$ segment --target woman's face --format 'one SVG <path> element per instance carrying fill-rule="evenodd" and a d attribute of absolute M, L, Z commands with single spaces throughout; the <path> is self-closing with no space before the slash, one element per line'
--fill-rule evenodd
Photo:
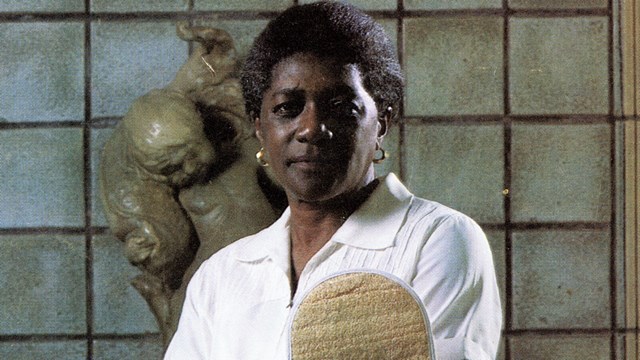
<path fill-rule="evenodd" d="M 364 88 L 359 70 L 354 65 L 345 65 L 330 58 L 322 58 L 309 54 L 296 54 L 283 60 L 273 68 L 271 86 L 264 94 L 260 115 L 255 121 L 256 133 L 266 152 L 266 159 L 272 168 L 277 179 L 286 191 L 290 201 L 319 202 L 332 199 L 355 192 L 374 179 L 372 160 L 376 149 L 376 143 L 381 141 L 387 126 L 387 117 L 379 118 L 374 100 Z"/>

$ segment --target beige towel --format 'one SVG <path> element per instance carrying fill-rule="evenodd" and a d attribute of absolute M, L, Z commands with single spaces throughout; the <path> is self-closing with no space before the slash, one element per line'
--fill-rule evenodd
<path fill-rule="evenodd" d="M 291 358 L 295 360 L 330 359 L 395 359 L 399 360 L 418 359 L 433 360 L 433 342 L 423 305 L 409 287 L 395 276 L 374 272 L 357 271 L 331 277 L 317 285 L 296 304 L 290 330 Z"/>

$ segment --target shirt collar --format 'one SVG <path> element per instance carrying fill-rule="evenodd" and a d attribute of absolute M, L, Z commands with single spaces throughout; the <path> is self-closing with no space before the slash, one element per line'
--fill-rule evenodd
<path fill-rule="evenodd" d="M 413 196 L 392 172 L 381 179 L 381 182 L 364 204 L 352 214 L 333 236 L 331 241 L 359 248 L 376 250 L 393 246 L 396 235 L 405 218 Z"/>
<path fill-rule="evenodd" d="M 288 207 L 277 221 L 268 227 L 259 232 L 250 238 L 238 252 L 236 257 L 239 261 L 246 262 L 252 262 L 261 260 L 269 257 L 279 264 L 288 264 L 290 261 L 290 245 L 289 226 L 290 210 Z"/>
<path fill-rule="evenodd" d="M 393 246 L 396 234 L 404 221 L 413 196 L 394 174 L 392 173 L 380 178 L 381 182 L 362 206 L 355 211 L 337 231 L 330 241 L 364 249 L 382 249 Z M 276 264 L 289 264 L 290 253 L 289 228 L 290 209 L 288 207 L 280 218 L 272 225 L 258 233 L 249 240 L 238 253 L 237 259 L 244 262 L 258 261 L 269 257 L 273 259 Z"/>

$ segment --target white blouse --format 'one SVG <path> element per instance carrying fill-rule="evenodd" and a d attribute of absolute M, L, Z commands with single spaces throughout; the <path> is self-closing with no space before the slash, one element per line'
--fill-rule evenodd
<path fill-rule="evenodd" d="M 467 216 L 440 204 L 416 197 L 407 190 L 393 174 L 388 174 L 364 204 L 350 216 L 324 247 L 309 260 L 301 274 L 295 295 L 291 293 L 290 271 L 289 208 L 274 224 L 258 233 L 241 239 L 218 252 L 202 264 L 189 285 L 178 328 L 165 355 L 165 359 L 269 359 L 288 360 L 287 327 L 292 303 L 320 280 L 331 274 L 351 269 L 369 269 L 391 273 L 411 285 L 425 305 L 433 333 L 437 359 L 495 359 L 501 332 L 502 314 L 492 256 L 486 237 L 478 225 Z"/>

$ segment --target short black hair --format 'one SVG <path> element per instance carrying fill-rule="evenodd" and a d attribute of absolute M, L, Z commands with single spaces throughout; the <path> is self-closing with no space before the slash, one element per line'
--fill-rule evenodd
<path fill-rule="evenodd" d="M 264 93 L 270 86 L 272 70 L 280 61 L 297 53 L 310 53 L 317 56 L 337 58 L 346 64 L 355 64 L 362 75 L 363 84 L 374 100 L 379 112 L 386 112 L 389 106 L 393 108 L 391 118 L 396 114 L 397 106 L 403 95 L 403 79 L 395 48 L 382 27 L 371 17 L 360 10 L 348 4 L 328 1 L 322 1 L 314 3 L 290 7 L 269 23 L 255 41 L 246 59 L 241 75 L 241 82 L 247 112 L 253 119 L 259 114 Z"/>

